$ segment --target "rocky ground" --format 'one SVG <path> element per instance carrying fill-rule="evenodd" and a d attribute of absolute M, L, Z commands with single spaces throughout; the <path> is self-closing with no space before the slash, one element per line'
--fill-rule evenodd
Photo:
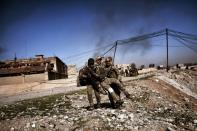
<path fill-rule="evenodd" d="M 197 89 L 197 76 L 195 70 L 187 70 L 183 71 L 173 71 L 169 73 L 164 73 L 160 72 L 148 77 L 143 77 L 129 81 L 124 82 L 126 88 L 132 96 L 132 99 L 127 99 L 122 93 L 122 98 L 124 102 L 122 107 L 118 109 L 111 109 L 107 96 L 101 94 L 102 100 L 102 107 L 91 111 L 88 108 L 88 103 L 86 94 L 86 90 L 75 91 L 70 93 L 53 95 L 16 102 L 10 105 L 4 105 L 0 107 L 0 130 L 5 131 L 20 131 L 24 130 L 28 131 L 35 130 L 59 130 L 63 131 L 72 130 L 83 130 L 87 131 L 94 130 L 98 130 L 102 131 L 109 130 L 117 130 L 150 131 L 148 130 L 163 131 L 188 130 L 197 130 L 197 99 L 193 96 L 187 93 L 185 93 L 159 78 L 162 75 L 185 87 L 190 89 L 192 92 L 196 93 Z"/>

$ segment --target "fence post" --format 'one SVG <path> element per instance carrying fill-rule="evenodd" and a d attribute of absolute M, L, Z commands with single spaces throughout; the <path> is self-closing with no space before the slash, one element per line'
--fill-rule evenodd
<path fill-rule="evenodd" d="M 167 73 L 169 69 L 168 62 L 168 28 L 166 28 L 166 42 L 167 54 L 167 58 L 166 69 Z"/>
<path fill-rule="evenodd" d="M 116 52 L 118 41 L 116 41 L 114 54 L 113 59 L 113 64 L 114 64 Z"/>

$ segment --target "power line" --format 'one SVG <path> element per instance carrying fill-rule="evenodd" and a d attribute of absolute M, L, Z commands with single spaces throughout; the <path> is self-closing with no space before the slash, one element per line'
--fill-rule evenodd
<path fill-rule="evenodd" d="M 73 61 L 78 61 L 85 58 L 86 56 L 86 58 L 89 57 L 89 54 L 84 54 L 86 55 L 83 55 L 71 58 L 67 59 L 68 62 Z"/>
<path fill-rule="evenodd" d="M 122 40 L 118 40 L 118 45 L 129 44 L 127 43 L 139 41 L 147 39 L 156 37 L 161 36 L 165 34 L 165 30 L 163 30 L 149 34 L 141 35 L 143 36 L 134 37 Z"/>
<path fill-rule="evenodd" d="M 197 35 L 184 33 L 182 32 L 176 31 L 169 29 L 169 32 L 171 32 L 181 36 L 185 38 L 196 40 L 197 40 Z"/>
<path fill-rule="evenodd" d="M 196 50 L 187 45 L 185 42 L 188 42 L 186 43 L 197 45 L 194 41 L 197 40 L 197 36 L 192 34 L 188 34 L 172 30 L 169 29 L 169 36 L 175 37 L 177 41 L 183 44 L 185 46 L 171 45 L 168 47 L 185 47 L 189 48 L 194 51 L 196 52 Z M 117 41 L 117 45 L 131 44 L 131 42 L 135 42 L 140 41 L 147 39 L 148 39 L 161 36 L 166 34 L 166 30 L 160 30 L 162 31 L 154 32 L 152 33 L 139 36 L 126 39 L 120 40 Z M 95 51 L 108 48 L 108 47 L 112 47 L 109 49 L 105 52 L 104 52 L 102 56 L 106 55 L 109 52 L 115 47 L 115 43 L 112 44 L 106 45 L 106 46 L 83 52 L 64 58 L 67 59 L 71 59 L 69 60 L 79 57 L 81 57 L 77 59 L 79 60 L 79 59 L 81 60 L 85 58 L 81 56 L 92 52 Z M 152 46 L 167 47 L 164 45 L 165 46 L 161 45 L 150 45 Z"/>
<path fill-rule="evenodd" d="M 178 40 L 178 37 L 173 37 L 173 38 L 182 44 L 196 53 L 197 53 L 197 50 L 194 49 L 187 45 L 187 44 L 180 40 L 180 37 Z"/>
<path fill-rule="evenodd" d="M 168 46 L 171 47 L 186 47 L 184 46 L 172 45 Z M 150 46 L 155 46 L 166 47 L 166 45 L 158 45 L 154 44 L 156 45 L 152 45 Z"/>
<path fill-rule="evenodd" d="M 67 57 L 64 59 L 67 59 L 75 57 L 80 56 L 84 54 L 90 53 L 96 50 L 104 49 L 114 44 L 110 44 L 108 45 L 107 45 L 103 47 L 98 48 L 91 50 L 90 50 L 83 52 L 73 55 Z"/>
<path fill-rule="evenodd" d="M 197 43 L 194 42 L 187 39 L 185 39 L 181 36 L 176 34 L 173 34 L 169 33 L 169 35 L 182 39 L 184 41 L 189 43 L 190 44 L 195 44 L 193 45 L 197 46 Z"/>
<path fill-rule="evenodd" d="M 103 54 L 102 56 L 104 56 L 115 47 L 115 43 L 111 48 L 104 53 Z"/>

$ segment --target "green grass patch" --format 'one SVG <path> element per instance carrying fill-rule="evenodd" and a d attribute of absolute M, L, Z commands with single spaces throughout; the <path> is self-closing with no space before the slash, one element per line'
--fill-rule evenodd
<path fill-rule="evenodd" d="M 29 116 L 42 115 L 46 115 L 57 114 L 63 112 L 65 108 L 70 108 L 71 103 L 69 99 L 63 94 L 55 94 L 57 95 L 46 96 L 38 98 L 30 99 L 21 101 L 11 105 L 5 105 L 0 107 L 0 112 L 1 112 L 0 116 L 0 120 L 11 119 L 17 116 L 23 116 L 27 115 Z"/>

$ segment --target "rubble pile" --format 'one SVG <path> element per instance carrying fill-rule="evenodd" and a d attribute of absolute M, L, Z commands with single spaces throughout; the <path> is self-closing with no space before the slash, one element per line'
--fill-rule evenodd
<path fill-rule="evenodd" d="M 169 84 L 181 91 L 185 93 L 190 96 L 195 97 L 193 98 L 197 99 L 197 72 L 194 70 L 171 70 L 171 71 L 167 73 L 168 72 L 161 72 L 157 73 L 157 78 L 164 81 Z"/>
<path fill-rule="evenodd" d="M 185 70 L 183 71 L 175 71 L 171 73 L 171 78 L 175 80 L 182 85 L 183 85 L 188 88 L 192 91 L 196 93 L 197 95 L 197 87 L 196 89 L 197 85 L 197 72 L 195 71 L 189 70 Z"/>
<path fill-rule="evenodd" d="M 197 130 L 197 110 L 196 106 L 190 104 L 190 99 L 187 95 L 183 96 L 189 101 L 181 101 L 172 96 L 169 96 L 163 89 L 162 82 L 154 77 L 151 77 L 125 82 L 126 88 L 132 96 L 132 98 L 128 99 L 122 94 L 122 98 L 124 101 L 123 106 L 118 109 L 111 109 L 107 95 L 101 95 L 102 101 L 101 108 L 95 109 L 90 111 L 88 108 L 89 104 L 88 103 L 86 94 L 86 90 L 77 91 L 67 94 L 61 94 L 39 98 L 16 102 L 15 104 L 9 105 L 5 105 L 0 107 L 0 126 L 1 130 L 23 130 L 27 131 L 32 130 L 91 130 L 103 130 L 101 131 L 110 130 L 132 130 L 136 131 L 141 130 L 166 130 L 170 131 L 177 130 Z M 169 87 L 166 83 L 165 88 Z"/>

